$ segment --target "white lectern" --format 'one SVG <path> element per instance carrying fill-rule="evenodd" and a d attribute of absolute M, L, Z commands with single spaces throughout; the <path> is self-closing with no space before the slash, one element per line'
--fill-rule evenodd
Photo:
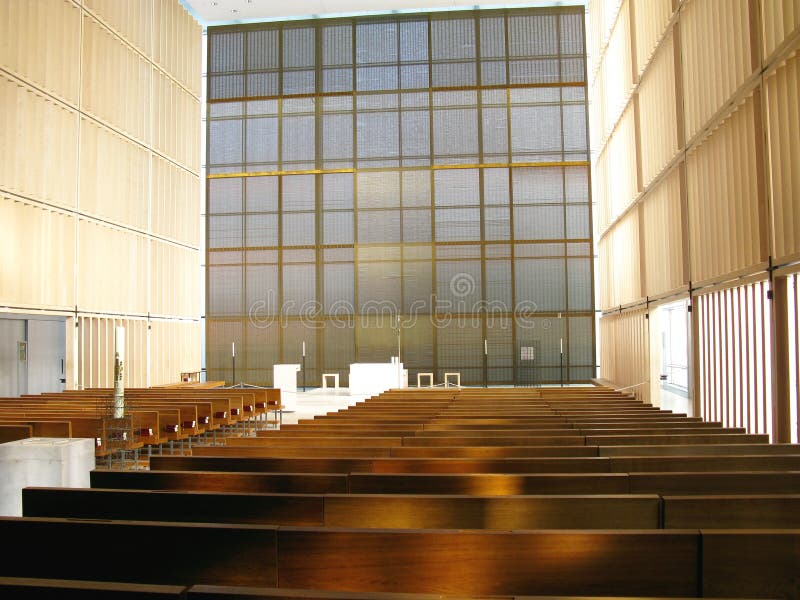
<path fill-rule="evenodd" d="M 278 388 L 283 392 L 297 393 L 297 373 L 301 371 L 301 366 L 298 364 L 276 364 L 273 368 L 273 387 Z"/>

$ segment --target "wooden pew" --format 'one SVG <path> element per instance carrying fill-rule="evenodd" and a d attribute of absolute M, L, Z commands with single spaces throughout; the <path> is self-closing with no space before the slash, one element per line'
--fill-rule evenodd
<path fill-rule="evenodd" d="M 4 424 L 0 421 L 0 443 L 5 443 L 15 441 L 32 437 L 34 426 L 31 424 Z"/>
<path fill-rule="evenodd" d="M 747 443 L 745 444 L 691 444 L 669 445 L 652 445 L 602 446 L 598 448 L 599 455 L 611 457 L 620 456 L 680 456 L 703 455 L 770 455 L 799 454 L 800 446 L 792 444 Z"/>
<path fill-rule="evenodd" d="M 239 448 L 212 448 L 207 456 L 165 456 L 153 457 L 150 462 L 150 471 L 181 471 L 265 472 L 318 473 L 571 473 L 595 473 L 610 472 L 608 459 L 596 457 L 481 459 L 457 459 L 441 458 L 423 459 L 385 458 L 363 459 L 357 458 L 325 459 L 240 457 L 236 453 Z"/>
<path fill-rule="evenodd" d="M 30 517 L 0 519 L 0 536 L 15 540 L 14 551 L 0 561 L 0 576 L 40 577 L 45 564 L 48 577 L 175 585 L 204 584 L 276 587 L 304 588 L 365 591 L 420 592 L 459 595 L 571 594 L 690 595 L 698 592 L 699 536 L 696 531 L 518 531 L 390 530 L 220 524 L 156 523 L 121 521 L 84 521 Z M 180 551 L 148 561 L 142 569 L 142 559 L 152 548 L 153 540 L 180 540 Z M 93 540 L 79 552 L 63 552 L 77 539 Z"/>
<path fill-rule="evenodd" d="M 701 530 L 702 544 L 702 595 L 710 597 L 728 597 L 765 596 L 776 598 L 797 599 L 800 594 L 800 530 L 767 530 L 763 531 L 745 530 Z"/>
<path fill-rule="evenodd" d="M 344 474 L 276 473 L 189 472 L 151 471 L 105 471 L 95 470 L 90 473 L 90 480 L 92 488 L 159 490 L 209 491 L 260 493 L 318 493 L 348 493 L 348 476 Z"/>
<path fill-rule="evenodd" d="M 0 577 L 0 597 L 30 600 L 38 599 L 47 600 L 54 598 L 61 600 L 101 600 L 107 598 L 118 600 L 136 599 L 157 600 L 178 599 L 185 598 L 187 590 L 183 585 L 175 586 L 97 581 L 77 581 L 73 580 L 13 577 Z"/>
<path fill-rule="evenodd" d="M 645 532 L 607 531 L 527 531 L 377 530 L 317 529 L 285 527 L 278 530 L 278 573 L 281 584 L 289 587 L 365 591 L 425 592 L 459 596 L 577 594 L 597 595 L 610 594 L 650 596 L 655 594 L 692 596 L 698 592 L 699 537 L 696 531 Z"/>
<path fill-rule="evenodd" d="M 581 474 L 392 474 L 356 473 L 349 476 L 350 492 L 354 494 L 446 494 L 492 496 L 558 494 L 628 494 L 630 488 L 627 474 L 617 473 Z M 659 493 L 651 490 L 645 493 Z"/>
<path fill-rule="evenodd" d="M 279 525 L 307 525 L 333 527 L 412 529 L 657 529 L 660 525 L 660 498 L 655 495 L 512 496 L 506 497 L 491 497 L 444 495 L 246 494 L 225 492 L 163 492 L 156 494 L 140 490 L 28 488 L 23 491 L 23 512 L 24 516 L 93 519 L 233 523 L 255 523 Z"/>
<path fill-rule="evenodd" d="M 611 458 L 610 468 L 611 472 L 687 472 L 692 471 L 711 472 L 730 471 L 739 472 L 762 471 L 800 471 L 800 454 L 795 455 L 725 456 L 676 456 L 618 457 Z"/>
<path fill-rule="evenodd" d="M 23 516 L 86 519 L 188 522 L 258 524 L 325 526 L 325 495 L 318 494 L 261 493 L 161 491 L 157 493 L 148 490 L 91 488 L 87 489 L 52 488 L 39 487 L 22 489 Z"/>
<path fill-rule="evenodd" d="M 233 525 L 182 523 L 153 523 L 118 521 L 88 521 L 30 517 L 20 518 L 2 517 L 0 521 L 0 538 L 13 541 L 13 552 L 8 552 L 0 563 L 0 576 L 40 577 L 44 574 L 50 578 L 175 585 L 208 584 L 275 586 L 277 582 L 276 566 L 277 538 L 275 527 L 264 525 Z M 181 543 L 178 551 L 169 553 L 169 557 L 156 556 L 148 559 L 154 548 L 168 540 Z M 78 547 L 76 540 L 86 541 Z"/>
<path fill-rule="evenodd" d="M 785 494 L 787 495 L 744 495 L 726 496 L 722 495 L 696 496 L 664 496 L 663 501 L 663 528 L 731 529 L 766 529 L 789 528 L 800 529 L 800 495 Z"/>
<path fill-rule="evenodd" d="M 655 493 L 663 496 L 670 495 L 708 495 L 723 494 L 727 495 L 756 494 L 795 494 L 800 487 L 800 472 L 772 472 L 760 471 L 758 472 L 714 472 L 628 473 L 629 487 L 628 493 L 639 494 Z"/>

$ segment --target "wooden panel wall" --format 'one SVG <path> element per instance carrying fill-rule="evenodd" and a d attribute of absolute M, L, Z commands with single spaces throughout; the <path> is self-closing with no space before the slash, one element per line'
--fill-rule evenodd
<path fill-rule="evenodd" d="M 601 347 L 601 362 L 604 378 L 615 383 L 620 388 L 625 388 L 644 402 L 650 402 L 650 385 L 639 385 L 647 381 L 649 373 L 649 333 L 646 316 L 646 310 L 641 309 L 605 315 L 600 324 L 600 336 L 604 342 Z"/>
<path fill-rule="evenodd" d="M 37 310 L 72 317 L 68 345 L 68 387 L 108 384 L 111 360 L 109 339 L 116 323 L 129 327 L 128 386 L 177 381 L 181 371 L 199 371 L 200 283 L 200 139 L 201 29 L 177 0 L 1 0 L 0 5 L 0 241 L 4 265 L 0 266 L 0 304 L 18 312 Z M 152 338 L 170 346 L 156 348 Z"/>
<path fill-rule="evenodd" d="M 644 253 L 644 271 L 646 275 L 646 294 L 650 297 L 657 297 L 686 288 L 688 282 L 684 267 L 684 256 L 683 239 L 680 220 L 673 216 L 681 214 L 680 179 L 680 169 L 675 169 L 650 189 L 642 202 Z"/>
<path fill-rule="evenodd" d="M 800 191 L 800 119 L 797 107 L 800 101 L 800 0 L 729 0 L 626 0 L 622 2 L 588 1 L 590 118 L 595 198 L 597 204 L 600 303 L 603 310 L 601 332 L 614 331 L 621 307 L 646 309 L 677 294 L 691 294 L 709 324 L 719 322 L 720 327 L 748 314 L 747 296 L 755 289 L 740 283 L 738 292 L 731 279 L 759 277 L 770 287 L 770 265 L 785 274 L 800 271 L 800 212 L 796 207 Z M 725 366 L 748 374 L 752 363 L 739 363 L 738 350 L 746 338 L 721 339 L 698 331 L 700 311 L 693 311 L 696 353 L 731 351 L 719 357 L 722 367 L 708 362 L 693 383 L 695 405 L 708 415 L 745 423 L 754 430 L 767 430 L 763 413 L 759 424 L 738 406 L 747 399 L 765 408 L 786 401 L 774 395 L 774 385 L 764 373 L 760 395 L 751 398 L 735 395 L 717 379 Z M 776 361 L 776 353 L 783 352 L 786 318 L 763 321 L 766 357 L 757 357 L 765 365 L 785 365 L 785 357 Z M 630 344 L 612 352 L 613 338 L 601 338 L 601 356 L 621 362 L 638 360 L 638 352 Z M 616 365 L 601 365 L 601 376 L 622 384 Z M 632 229 L 638 220 L 638 245 Z M 780 316 L 788 308 L 784 302 L 779 308 Z"/>
<path fill-rule="evenodd" d="M 782 262 L 800 257 L 800 208 L 798 201 L 800 193 L 800 109 L 800 56 L 797 51 L 766 78 L 766 98 L 768 109 L 768 145 L 770 160 L 770 186 L 772 193 L 773 221 L 773 255 L 776 262 Z"/>
<path fill-rule="evenodd" d="M 754 119 L 754 100 L 751 96 L 705 140 L 688 154 L 686 162 L 687 178 L 687 194 L 690 199 L 688 219 L 692 243 L 691 268 L 693 281 L 707 281 L 751 268 L 766 259 L 760 254 L 761 236 L 759 229 L 758 201 L 759 195 L 757 176 Z"/>

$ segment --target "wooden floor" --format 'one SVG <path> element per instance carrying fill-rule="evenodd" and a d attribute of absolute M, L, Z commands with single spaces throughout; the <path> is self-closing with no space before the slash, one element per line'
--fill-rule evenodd
<path fill-rule="evenodd" d="M 476 389 L 391 391 L 340 411 L 253 435 L 219 438 L 218 445 L 194 447 L 191 456 L 153 456 L 146 471 L 93 471 L 91 490 L 33 488 L 23 491 L 23 518 L 0 519 L 0 533 L 16 550 L 0 563 L 0 590 L 42 598 L 57 592 L 69 596 L 226 598 L 635 597 L 800 598 L 800 446 L 769 444 L 768 438 L 643 405 L 629 396 L 604 388 Z M 68 551 L 78 540 L 91 540 L 78 552 Z"/>

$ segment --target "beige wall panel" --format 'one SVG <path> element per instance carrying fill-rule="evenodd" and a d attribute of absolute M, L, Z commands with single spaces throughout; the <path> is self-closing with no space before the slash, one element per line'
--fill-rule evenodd
<path fill-rule="evenodd" d="M 637 73 L 641 75 L 653 54 L 672 16 L 672 0 L 629 0 L 633 2 L 634 16 L 634 30 L 636 42 L 636 57 Z"/>
<path fill-rule="evenodd" d="M 592 147 L 596 151 L 602 148 L 605 143 L 605 119 L 604 110 L 605 104 L 603 92 L 603 78 L 599 75 L 593 81 L 590 87 L 589 94 L 589 109 L 590 129 L 597 137 L 591 138 Z"/>
<path fill-rule="evenodd" d="M 676 100 L 675 95 L 675 70 L 673 48 L 673 36 L 669 34 L 659 49 L 641 82 L 638 90 L 641 128 L 641 155 L 643 182 L 645 188 L 678 153 Z"/>
<path fill-rule="evenodd" d="M 153 34 L 154 52 L 154 61 L 176 79 L 196 97 L 200 97 L 201 73 L 201 27 L 183 8 L 179 3 L 171 0 L 154 0 L 155 17 Z"/>
<path fill-rule="evenodd" d="M 588 49 L 590 65 L 589 71 L 592 72 L 598 67 L 603 51 L 608 43 L 611 32 L 620 10 L 623 0 L 588 0 L 588 17 L 587 24 L 592 25 L 587 30 L 589 41 Z"/>
<path fill-rule="evenodd" d="M 74 219 L 69 215 L 16 201 L 0 196 L 0 292 L 0 304 L 11 306 L 27 306 L 68 310 L 74 307 Z"/>
<path fill-rule="evenodd" d="M 194 372 L 200 370 L 200 324 L 195 322 L 169 321 L 152 320 L 150 334 L 151 338 L 150 355 L 150 381 L 151 385 L 179 382 L 181 372 Z"/>
<path fill-rule="evenodd" d="M 197 276 L 199 265 L 197 253 L 193 250 L 167 243 L 153 240 L 151 247 L 152 273 L 151 298 L 151 313 L 160 316 L 171 316 L 187 318 L 199 318 L 199 302 L 201 292 Z"/>
<path fill-rule="evenodd" d="M 592 198 L 598 207 L 593 214 L 593 225 L 595 231 L 601 231 L 605 228 L 611 220 L 610 215 L 610 209 L 607 188 L 609 184 L 607 168 L 607 153 L 603 152 L 597 158 L 592 168 Z"/>
<path fill-rule="evenodd" d="M 628 109 L 623 114 L 616 129 L 609 140 L 605 150 L 608 173 L 607 198 L 608 208 L 608 220 L 603 224 L 606 226 L 624 212 L 638 194 L 637 179 L 636 150 L 634 116 L 633 105 L 629 105 Z"/>
<path fill-rule="evenodd" d="M 632 303 L 642 298 L 641 285 L 638 211 L 632 210 L 624 218 L 620 220 L 603 240 L 601 246 L 606 254 L 606 276 L 603 283 L 607 286 L 602 308 L 606 310 L 618 306 Z M 625 256 L 624 260 L 618 259 Z"/>
<path fill-rule="evenodd" d="M 768 58 L 777 47 L 786 39 L 796 32 L 800 22 L 800 0 L 762 0 L 761 4 L 763 31 L 763 58 Z"/>
<path fill-rule="evenodd" d="M 686 139 L 690 140 L 725 103 L 751 73 L 748 0 L 726 0 L 722 2 L 702 0 L 690 0 L 683 5 L 680 19 L 683 68 L 683 79 Z"/>
<path fill-rule="evenodd" d="M 643 199 L 644 244 L 647 295 L 652 297 L 675 290 L 688 284 L 683 278 L 683 255 L 680 198 L 680 178 L 678 169 L 675 169 L 655 186 Z"/>
<path fill-rule="evenodd" d="M 761 262 L 757 202 L 758 194 L 756 176 L 754 118 L 752 95 L 699 146 L 687 156 L 687 184 L 691 249 L 691 272 L 693 281 L 702 282 L 751 267 Z"/>
<path fill-rule="evenodd" d="M 28 81 L 37 87 L 73 105 L 78 102 L 79 80 L 80 9 L 67 0 L 0 0 L 0 67 Z"/>
<path fill-rule="evenodd" d="M 129 43 L 134 46 L 152 60 L 152 2 L 140 0 L 83 0 L 84 6 Z"/>
<path fill-rule="evenodd" d="M 154 85 L 154 148 L 193 172 L 199 171 L 200 117 L 200 106 L 198 100 L 162 73 L 153 69 Z"/>
<path fill-rule="evenodd" d="M 81 310 L 89 312 L 115 312 L 133 314 L 144 314 L 148 311 L 147 300 L 147 241 L 144 237 L 89 221 L 81 220 L 79 224 L 78 257 L 79 261 L 77 302 Z"/>
<path fill-rule="evenodd" d="M 113 131 L 85 117 L 81 121 L 80 154 L 81 184 L 80 211 L 146 231 L 148 224 L 148 212 L 147 199 L 149 191 L 149 153 L 146 149 Z"/>
<path fill-rule="evenodd" d="M 600 320 L 600 335 L 604 342 L 601 351 L 601 377 L 611 382 L 617 387 L 635 386 L 625 391 L 635 394 L 642 402 L 650 402 L 649 386 L 638 384 L 647 383 L 649 376 L 649 341 L 648 323 L 645 309 L 616 314 L 604 315 Z"/>
<path fill-rule="evenodd" d="M 33 199 L 68 207 L 75 207 L 77 179 L 77 113 L 43 95 L 0 74 L 0 179 L 0 189 Z"/>
<path fill-rule="evenodd" d="M 200 182 L 197 176 L 154 154 L 152 158 L 152 201 L 151 214 L 152 232 L 157 235 L 173 239 L 188 245 L 198 246 L 200 242 Z"/>
<path fill-rule="evenodd" d="M 800 187 L 800 108 L 800 55 L 797 52 L 767 78 L 766 83 L 768 138 L 773 214 L 774 257 L 777 262 L 800 254 Z"/>
<path fill-rule="evenodd" d="M 135 52 L 113 33 L 94 18 L 85 15 L 83 29 L 83 40 L 82 107 L 86 112 L 143 143 L 149 144 L 151 136 L 151 67 L 147 60 Z"/>
<path fill-rule="evenodd" d="M 610 133 L 620 116 L 633 88 L 630 35 L 630 21 L 627 1 L 624 2 L 611 35 L 601 67 L 601 71 L 604 81 L 604 95 L 605 105 L 604 110 L 605 134 Z"/>

